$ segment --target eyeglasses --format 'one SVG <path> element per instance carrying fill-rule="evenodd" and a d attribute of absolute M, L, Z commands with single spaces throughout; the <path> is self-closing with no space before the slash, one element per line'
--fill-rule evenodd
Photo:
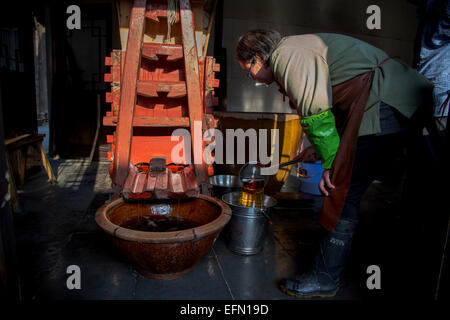
<path fill-rule="evenodd" d="M 247 73 L 247 77 L 251 79 L 252 79 L 252 76 L 250 75 L 252 67 L 253 67 L 256 62 L 256 59 L 253 57 L 251 61 L 251 63 Z"/>

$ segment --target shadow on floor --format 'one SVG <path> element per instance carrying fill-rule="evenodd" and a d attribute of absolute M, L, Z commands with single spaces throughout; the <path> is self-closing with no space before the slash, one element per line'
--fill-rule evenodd
<path fill-rule="evenodd" d="M 38 174 L 29 178 L 21 190 L 20 197 L 22 211 L 14 216 L 23 300 L 112 300 L 116 299 L 127 300 L 240 300 L 244 299 L 259 300 L 291 300 L 296 299 L 282 293 L 276 286 L 282 278 L 293 278 L 298 273 L 310 269 L 320 235 L 316 220 L 321 197 L 307 197 L 294 206 L 276 207 L 271 214 L 274 222 L 265 240 L 263 252 L 252 256 L 244 256 L 233 253 L 227 248 L 223 234 L 219 237 L 211 251 L 196 266 L 192 272 L 181 278 L 170 280 L 158 280 L 145 278 L 133 269 L 95 223 L 94 217 L 98 208 L 110 199 L 109 162 L 96 162 L 89 164 L 81 160 L 61 160 L 52 162 L 58 175 L 58 182 L 55 186 L 48 183 L 44 174 Z M 360 226 L 354 240 L 354 249 L 343 277 L 343 285 L 334 300 L 348 299 L 355 300 L 384 296 L 385 291 L 371 292 L 366 287 L 367 265 L 378 264 L 384 269 L 390 269 L 390 259 L 395 253 L 392 243 L 396 226 L 395 207 L 398 203 L 398 186 L 389 188 L 381 184 L 373 184 L 361 204 L 362 217 Z M 81 271 L 81 290 L 68 290 L 66 283 L 68 277 L 67 268 L 72 265 L 79 266 Z M 385 216 L 389 217 L 390 224 L 385 224 Z"/>

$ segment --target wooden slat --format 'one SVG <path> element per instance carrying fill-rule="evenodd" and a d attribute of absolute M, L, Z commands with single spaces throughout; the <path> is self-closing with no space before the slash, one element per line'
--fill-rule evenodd
<path fill-rule="evenodd" d="M 213 58 L 211 57 L 205 57 L 205 72 L 204 76 L 205 86 L 205 91 L 208 91 L 213 90 L 213 82 L 214 78 L 213 65 Z"/>
<path fill-rule="evenodd" d="M 185 67 L 186 80 L 188 100 L 190 123 L 192 139 L 192 149 L 193 159 L 202 163 L 200 164 L 195 164 L 196 173 L 200 183 L 207 183 L 207 168 L 206 164 L 203 160 L 204 143 L 202 138 L 202 130 L 195 130 L 194 122 L 198 122 L 201 124 L 203 119 L 203 103 L 202 99 L 203 95 L 201 91 L 199 76 L 198 56 L 194 33 L 193 16 L 189 0 L 180 0 L 180 11 Z M 205 192 L 204 185 L 201 192 Z"/>
<path fill-rule="evenodd" d="M 144 43 L 142 50 L 142 56 L 147 59 L 154 60 L 158 60 L 160 57 L 165 59 L 165 61 L 175 61 L 183 58 L 183 50 L 181 45 L 170 45 L 166 44 L 148 43 Z"/>
<path fill-rule="evenodd" d="M 5 141 L 5 146 L 7 147 L 15 143 L 16 142 L 21 140 L 32 136 L 32 134 L 25 134 L 13 138 L 7 139 Z"/>
<path fill-rule="evenodd" d="M 188 117 L 134 117 L 133 122 L 133 127 L 189 127 L 190 123 Z M 103 117 L 103 126 L 116 126 L 118 122 L 118 116 L 111 116 L 109 117 Z"/>
<path fill-rule="evenodd" d="M 113 101 L 113 96 L 111 92 L 106 92 L 105 97 L 105 102 L 108 103 L 112 103 Z"/>
<path fill-rule="evenodd" d="M 113 175 L 116 193 L 116 197 L 123 186 L 127 175 L 130 156 L 134 111 L 137 94 L 136 87 L 140 65 L 141 53 L 145 24 L 146 0 L 135 0 L 131 13 L 130 22 L 125 59 L 121 84 L 121 93 L 120 100 L 119 117 L 116 135 L 115 162 Z"/>
<path fill-rule="evenodd" d="M 20 148 L 27 145 L 32 144 L 38 141 L 42 141 L 44 139 L 45 135 L 46 134 L 26 134 L 14 138 L 5 140 L 5 146 L 7 151 L 12 151 Z"/>
<path fill-rule="evenodd" d="M 56 183 L 56 178 L 49 161 L 47 157 L 41 141 L 40 141 L 36 147 L 36 149 L 40 151 L 41 157 L 42 162 L 45 170 L 46 171 L 50 182 L 52 183 Z"/>
<path fill-rule="evenodd" d="M 168 7 L 167 3 L 154 3 L 148 2 L 147 7 L 146 18 L 150 19 L 156 22 L 160 22 L 159 21 L 158 17 L 167 17 L 168 13 Z M 177 11 L 177 20 L 179 20 L 179 14 Z"/>
<path fill-rule="evenodd" d="M 199 56 L 202 56 L 202 51 L 204 36 L 203 31 L 204 33 L 203 27 L 204 5 L 204 0 L 194 1 L 191 0 L 190 3 L 193 16 L 193 24 L 195 35 L 195 39 L 197 47 L 197 52 Z"/>
<path fill-rule="evenodd" d="M 105 72 L 104 77 L 104 82 L 112 82 L 112 74 L 108 73 L 110 74 L 106 74 Z"/>
<path fill-rule="evenodd" d="M 205 57 L 207 53 L 208 45 L 211 31 L 213 22 L 215 18 L 215 14 L 217 6 L 218 0 L 214 0 L 213 7 L 212 11 L 211 11 L 206 33 L 205 38 L 202 49 L 202 56 Z"/>
<path fill-rule="evenodd" d="M 20 157 L 19 179 L 20 186 L 24 184 L 25 176 L 26 165 L 28 154 L 28 150 L 30 145 L 27 145 L 23 147 L 19 155 Z"/>
<path fill-rule="evenodd" d="M 105 66 L 112 66 L 112 59 L 111 54 L 110 56 L 106 56 L 105 59 Z"/>
<path fill-rule="evenodd" d="M 144 96 L 151 97 L 156 97 L 163 96 L 169 98 L 180 98 L 186 96 L 186 83 L 182 81 L 174 82 L 164 82 L 149 80 L 139 80 L 137 87 L 137 93 Z"/>

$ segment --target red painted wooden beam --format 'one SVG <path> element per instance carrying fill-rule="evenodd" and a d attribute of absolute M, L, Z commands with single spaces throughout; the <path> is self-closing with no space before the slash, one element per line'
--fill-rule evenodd
<path fill-rule="evenodd" d="M 195 130 L 194 122 L 200 123 L 200 128 L 202 127 L 203 119 L 203 94 L 201 90 L 197 48 L 195 39 L 194 30 L 193 14 L 189 0 L 179 0 L 184 55 L 186 80 L 188 100 L 190 123 L 192 139 L 192 151 L 194 164 L 196 160 L 202 164 L 195 164 L 195 170 L 200 183 L 207 183 L 207 168 L 206 164 L 203 160 L 204 141 L 202 135 L 202 130 Z M 202 192 L 206 191 L 203 184 Z"/>
<path fill-rule="evenodd" d="M 186 96 L 186 83 L 183 81 L 164 82 L 152 80 L 139 80 L 137 87 L 137 91 L 139 95 L 150 97 L 159 97 L 161 96 L 169 98 L 180 98 Z"/>
<path fill-rule="evenodd" d="M 105 56 L 105 66 L 112 66 L 112 59 L 111 55 L 109 56 Z"/>
<path fill-rule="evenodd" d="M 107 103 L 112 103 L 113 101 L 113 96 L 111 92 L 106 92 L 105 101 Z"/>
<path fill-rule="evenodd" d="M 146 18 L 150 19 L 156 22 L 160 22 L 159 21 L 158 17 L 167 17 L 168 13 L 168 7 L 167 3 L 148 3 L 147 6 Z M 178 22 L 180 19 L 179 14 L 177 11 L 177 18 Z"/>
<path fill-rule="evenodd" d="M 183 58 L 183 50 L 181 45 L 171 45 L 151 43 L 143 43 L 142 55 L 143 57 L 152 60 L 158 60 L 159 57 L 163 58 L 167 61 L 175 61 Z"/>
<path fill-rule="evenodd" d="M 104 82 L 112 82 L 112 80 L 113 78 L 111 73 L 107 74 L 109 73 L 105 73 L 104 76 Z"/>
<path fill-rule="evenodd" d="M 115 191 L 115 198 L 122 189 L 128 173 L 133 127 L 133 121 L 136 99 L 137 95 L 136 88 L 140 66 L 141 54 L 145 24 L 146 0 L 135 0 L 131 12 L 127 45 L 123 70 L 123 75 L 121 83 L 121 91 L 120 100 L 119 117 L 116 135 L 116 141 L 113 172 L 113 179 Z"/>
<path fill-rule="evenodd" d="M 190 127 L 189 117 L 134 117 L 133 122 L 133 127 Z M 103 119 L 103 126 L 116 126 L 118 122 L 118 116 L 105 116 Z"/>

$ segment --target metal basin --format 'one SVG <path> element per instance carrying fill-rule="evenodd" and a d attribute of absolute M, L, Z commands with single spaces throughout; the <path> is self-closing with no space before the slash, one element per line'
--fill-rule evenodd
<path fill-rule="evenodd" d="M 232 217 L 230 222 L 227 226 L 225 231 L 225 236 L 228 248 L 232 251 L 244 255 L 251 255 L 259 253 L 263 248 L 263 244 L 267 231 L 268 221 L 264 214 L 268 215 L 270 212 L 270 208 L 276 205 L 276 200 L 270 196 L 264 195 L 263 202 L 263 207 L 247 207 L 239 205 L 240 192 L 234 192 L 223 195 L 222 200 L 232 209 Z"/>
<path fill-rule="evenodd" d="M 224 226 L 230 221 L 231 211 L 229 207 L 221 202 L 209 196 L 199 195 L 199 197 L 185 200 L 162 200 L 143 203 L 127 203 L 122 199 L 118 199 L 99 208 L 95 217 L 97 223 L 111 238 L 114 243 L 137 270 L 143 275 L 150 278 L 165 279 L 177 278 L 186 274 L 192 270 L 196 263 L 200 260 L 209 252 Z M 166 219 L 173 218 L 189 221 L 192 227 L 173 231 L 156 232 L 142 231 L 128 228 L 126 223 L 144 217 L 158 221 L 162 218 Z"/>
<path fill-rule="evenodd" d="M 236 191 L 240 191 L 241 187 L 241 183 L 238 176 L 232 175 L 216 175 L 209 178 L 210 183 L 212 186 L 212 192 L 214 197 L 221 199 L 224 194 L 230 193 Z"/>

